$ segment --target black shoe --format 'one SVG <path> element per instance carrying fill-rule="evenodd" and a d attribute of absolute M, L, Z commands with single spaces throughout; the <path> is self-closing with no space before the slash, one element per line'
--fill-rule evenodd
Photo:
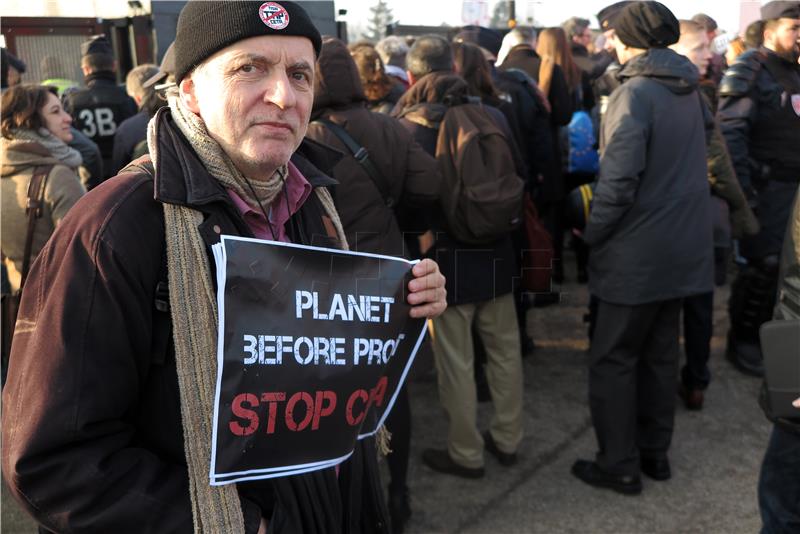
<path fill-rule="evenodd" d="M 484 468 L 471 468 L 457 464 L 449 455 L 448 450 L 429 449 L 425 449 L 422 454 L 423 463 L 435 471 L 465 478 L 475 479 L 483 477 L 485 473 Z"/>
<path fill-rule="evenodd" d="M 642 456 L 640 459 L 640 464 L 641 472 L 654 480 L 660 481 L 664 481 L 671 478 L 671 470 L 669 462 L 666 457 L 652 457 Z"/>
<path fill-rule="evenodd" d="M 516 464 L 517 460 L 517 453 L 505 453 L 498 448 L 490 432 L 491 431 L 486 431 L 483 435 L 485 449 L 498 459 L 500 464 L 507 467 Z"/>
<path fill-rule="evenodd" d="M 738 340 L 737 341 L 731 331 L 729 333 L 726 354 L 727 359 L 740 371 L 745 374 L 756 377 L 763 377 L 764 373 L 763 362 L 763 357 L 759 345 L 755 343 Z"/>
<path fill-rule="evenodd" d="M 691 411 L 697 411 L 702 410 L 704 402 L 704 392 L 702 389 L 688 388 L 685 384 L 681 383 L 679 387 L 678 394 L 683 401 L 687 409 Z"/>
<path fill-rule="evenodd" d="M 410 518 L 412 514 L 409 501 L 409 492 L 407 486 L 400 489 L 393 489 L 390 485 L 389 490 L 388 508 L 391 520 L 391 530 L 392 534 L 402 534 L 404 530 L 405 525 Z"/>
<path fill-rule="evenodd" d="M 635 495 L 640 494 L 642 490 L 642 486 L 640 478 L 635 476 L 623 476 L 611 474 L 604 471 L 593 461 L 583 460 L 577 460 L 573 465 L 571 471 L 574 476 L 586 483 L 592 486 L 600 488 L 607 488 L 622 494 L 629 495 Z"/>

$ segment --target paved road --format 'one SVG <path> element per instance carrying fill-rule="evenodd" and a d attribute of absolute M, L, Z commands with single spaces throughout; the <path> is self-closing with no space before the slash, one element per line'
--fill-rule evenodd
<path fill-rule="evenodd" d="M 596 443 L 587 403 L 587 343 L 581 318 L 588 299 L 585 287 L 567 284 L 561 305 L 530 311 L 527 324 L 536 341 L 537 349 L 524 360 L 526 432 L 517 466 L 505 468 L 487 454 L 485 479 L 473 481 L 437 474 L 421 464 L 419 457 L 424 447 L 444 447 L 445 416 L 436 403 L 435 378 L 430 375 L 412 385 L 414 411 L 414 443 L 411 473 L 413 518 L 408 532 L 521 533 L 656 533 L 688 532 L 719 533 L 754 533 L 760 528 L 756 494 L 758 471 L 771 428 L 755 402 L 760 383 L 733 370 L 724 359 L 727 291 L 721 292 L 715 298 L 715 336 L 712 343 L 712 381 L 703 412 L 687 412 L 680 403 L 670 457 L 674 477 L 668 482 L 655 482 L 645 477 L 643 495 L 631 497 L 589 487 L 573 478 L 569 471 L 575 458 L 593 458 Z M 480 406 L 481 429 L 487 429 L 490 405 Z"/>
<path fill-rule="evenodd" d="M 581 318 L 587 301 L 586 287 L 566 284 L 562 304 L 532 311 L 527 319 L 538 349 L 524 360 L 526 433 L 520 452 L 520 462 L 512 468 L 501 467 L 492 457 L 487 457 L 486 477 L 476 482 L 437 474 L 422 465 L 418 458 L 424 447 L 444 447 L 445 417 L 438 404 L 434 375 L 424 372 L 411 386 L 414 420 L 414 432 L 410 480 L 413 516 L 407 532 L 416 533 L 657 533 L 688 532 L 719 533 L 755 533 L 760 527 L 756 496 L 758 471 L 770 428 L 756 404 L 759 382 L 735 372 L 723 359 L 724 337 L 727 327 L 725 308 L 727 292 L 718 293 L 715 305 L 715 335 L 712 348 L 713 382 L 707 394 L 706 408 L 701 412 L 688 412 L 679 406 L 671 455 L 673 478 L 665 483 L 644 479 L 644 494 L 633 498 L 585 486 L 568 473 L 575 458 L 592 458 L 596 445 L 587 405 L 587 343 Z M 4 491 L 1 532 L 28 534 L 36 531 Z M 480 406 L 480 424 L 487 428 L 490 405 Z"/>

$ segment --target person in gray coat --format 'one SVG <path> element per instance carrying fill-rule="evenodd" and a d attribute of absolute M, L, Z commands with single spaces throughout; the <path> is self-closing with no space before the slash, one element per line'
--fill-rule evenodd
<path fill-rule="evenodd" d="M 669 9 L 657 2 L 632 2 L 621 11 L 616 27 L 623 84 L 612 94 L 603 123 L 600 171 L 593 206 L 583 239 L 590 247 L 590 292 L 599 299 L 598 320 L 591 346 L 589 386 L 591 413 L 599 447 L 595 461 L 579 460 L 571 468 L 574 475 L 588 484 L 630 494 L 641 493 L 641 472 L 657 480 L 667 480 L 671 475 L 667 454 L 673 431 L 679 343 L 679 318 L 681 298 L 713 290 L 713 248 L 709 189 L 706 164 L 706 133 L 714 122 L 697 91 L 699 73 L 689 60 L 666 47 L 679 39 L 679 24 Z"/>

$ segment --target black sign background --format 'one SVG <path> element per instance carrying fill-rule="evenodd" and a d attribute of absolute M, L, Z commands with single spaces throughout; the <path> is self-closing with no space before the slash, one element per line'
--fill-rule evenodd
<path fill-rule="evenodd" d="M 244 479 L 264 478 L 289 475 L 308 464 L 317 464 L 316 468 L 328 467 L 352 452 L 356 439 L 374 433 L 390 407 L 424 335 L 425 320 L 411 319 L 405 297 L 412 264 L 403 259 L 336 251 L 224 236 L 221 244 L 226 254 L 224 294 L 218 295 L 222 338 L 215 413 L 215 432 L 212 456 L 212 483 L 225 484 Z M 320 363 L 299 364 L 291 352 L 283 353 L 281 364 L 245 364 L 244 335 L 344 338 L 343 365 Z M 319 313 L 328 313 L 333 294 L 393 297 L 395 302 L 390 305 L 389 322 L 383 322 L 385 309 L 381 304 L 380 322 L 374 322 L 312 319 L 312 310 L 304 310 L 301 319 L 296 319 L 296 291 L 318 292 Z M 306 401 L 297 402 L 292 413 L 287 415 L 287 402 L 297 392 L 306 392 L 315 402 L 322 391 L 333 392 L 337 403 L 329 415 L 317 418 L 317 430 L 310 422 L 303 430 L 290 430 L 287 417 L 297 424 L 306 420 Z M 364 356 L 359 365 L 353 365 L 354 338 L 397 339 L 399 334 L 405 335 L 387 364 L 367 364 Z M 381 406 L 374 405 L 371 413 L 355 426 L 349 424 L 346 414 L 348 399 L 355 394 L 352 413 L 354 417 L 365 411 L 364 399 L 385 375 L 386 388 Z M 258 415 L 255 431 L 246 435 L 236 435 L 230 423 L 253 429 L 253 420 L 235 415 L 232 410 L 237 395 L 242 406 Z M 263 393 L 277 393 L 286 395 L 275 411 L 273 433 L 267 433 L 269 406 L 262 398 Z M 330 410 L 331 394 L 327 393 L 318 407 L 322 412 Z M 241 395 L 250 393 L 259 401 L 257 406 L 241 402 Z M 300 355 L 308 354 L 304 346 Z"/>

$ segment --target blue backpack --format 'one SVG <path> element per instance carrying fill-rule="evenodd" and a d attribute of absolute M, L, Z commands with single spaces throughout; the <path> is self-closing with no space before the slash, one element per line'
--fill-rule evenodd
<path fill-rule="evenodd" d="M 586 111 L 576 111 L 572 116 L 571 120 L 567 127 L 568 131 L 569 148 L 567 170 L 571 173 L 583 173 L 596 174 L 599 169 L 599 156 L 595 147 L 596 141 L 592 119 Z"/>

